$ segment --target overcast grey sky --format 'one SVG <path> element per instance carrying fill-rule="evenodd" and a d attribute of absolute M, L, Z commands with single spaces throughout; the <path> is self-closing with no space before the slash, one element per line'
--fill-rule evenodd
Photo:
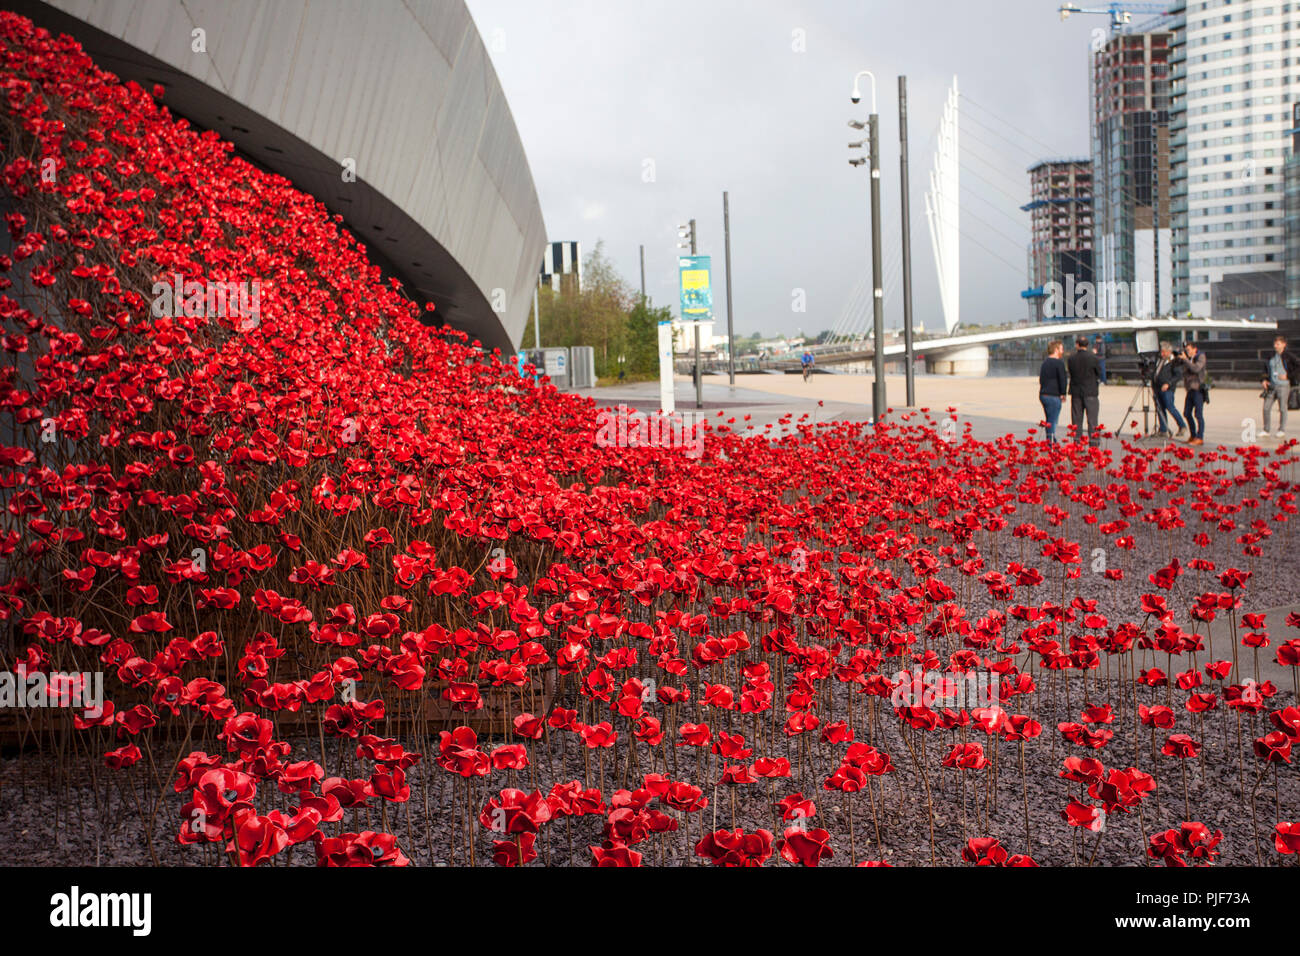
<path fill-rule="evenodd" d="M 930 329 L 942 324 L 923 199 L 944 97 L 955 73 L 961 91 L 962 319 L 970 323 L 1023 319 L 1028 217 L 1017 208 L 1028 200 L 1027 167 L 1039 158 L 1088 154 L 1088 56 L 1094 30 L 1106 27 L 1106 17 L 1077 15 L 1062 24 L 1056 0 L 597 0 L 468 0 L 516 119 L 537 187 L 551 241 L 578 240 L 587 254 L 598 240 L 632 286 L 639 283 L 638 244 L 645 244 L 648 293 L 657 304 L 677 304 L 676 227 L 693 216 L 698 222 L 700 253 L 714 256 L 715 314 L 725 322 L 721 193 L 730 190 L 736 332 L 814 333 L 834 326 L 870 272 L 869 178 L 864 168 L 849 167 L 850 120 L 868 113 L 848 100 L 853 75 L 862 68 L 874 71 L 879 87 L 886 324 L 900 324 L 898 74 L 908 75 L 915 316 Z M 805 290 L 806 313 L 794 312 L 795 290 Z"/>

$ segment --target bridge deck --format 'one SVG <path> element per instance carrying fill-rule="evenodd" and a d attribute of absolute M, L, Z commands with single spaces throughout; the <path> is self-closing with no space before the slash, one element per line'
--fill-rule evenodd
<path fill-rule="evenodd" d="M 931 356 L 973 346 L 1038 339 L 1068 338 L 1083 334 L 1105 332 L 1220 330 L 1270 331 L 1279 328 L 1276 321 L 1224 320 L 1189 318 L 1179 319 L 1153 319 L 1121 318 L 1045 323 L 1016 328 L 914 340 L 914 354 Z M 854 342 L 809 347 L 819 365 L 843 364 L 874 359 L 874 346 L 868 339 Z M 778 369 L 799 368 L 801 355 L 793 354 L 788 358 L 763 359 L 759 363 L 762 368 Z M 905 355 L 905 343 L 897 342 L 885 344 L 884 355 L 889 357 Z"/>

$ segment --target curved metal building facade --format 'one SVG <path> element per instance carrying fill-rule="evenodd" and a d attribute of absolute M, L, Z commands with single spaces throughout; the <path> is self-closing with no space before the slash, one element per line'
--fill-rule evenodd
<path fill-rule="evenodd" d="M 110 0 L 11 0 L 5 5 L 48 29 L 73 35 L 101 67 L 148 87 L 161 83 L 167 107 L 201 128 L 214 130 L 254 162 L 282 175 L 318 199 L 368 245 L 376 262 L 399 279 L 417 302 L 434 301 L 438 318 L 493 347 L 513 350 L 522 337 L 546 239 L 542 213 L 520 138 L 484 45 L 463 0 Z"/>

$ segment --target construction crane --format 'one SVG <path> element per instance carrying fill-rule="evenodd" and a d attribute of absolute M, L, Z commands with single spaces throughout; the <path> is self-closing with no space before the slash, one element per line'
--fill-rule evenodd
<path fill-rule="evenodd" d="M 1167 16 L 1169 12 L 1167 5 L 1155 3 L 1141 3 L 1113 2 L 1104 7 L 1081 7 L 1073 3 L 1065 3 L 1059 7 L 1059 13 L 1062 20 L 1066 20 L 1074 13 L 1106 15 L 1110 17 L 1110 25 L 1113 32 L 1127 33 L 1132 20 L 1133 13 L 1151 14 L 1157 17 Z"/>

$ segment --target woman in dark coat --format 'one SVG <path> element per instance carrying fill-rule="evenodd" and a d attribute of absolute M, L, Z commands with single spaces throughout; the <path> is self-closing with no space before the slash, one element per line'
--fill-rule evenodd
<path fill-rule="evenodd" d="M 1062 357 L 1064 348 L 1063 341 L 1055 340 L 1049 344 L 1047 356 L 1040 367 L 1040 402 L 1043 408 L 1046 424 L 1045 434 L 1047 443 L 1056 443 L 1055 430 L 1067 391 L 1067 376 L 1066 367 Z"/>

